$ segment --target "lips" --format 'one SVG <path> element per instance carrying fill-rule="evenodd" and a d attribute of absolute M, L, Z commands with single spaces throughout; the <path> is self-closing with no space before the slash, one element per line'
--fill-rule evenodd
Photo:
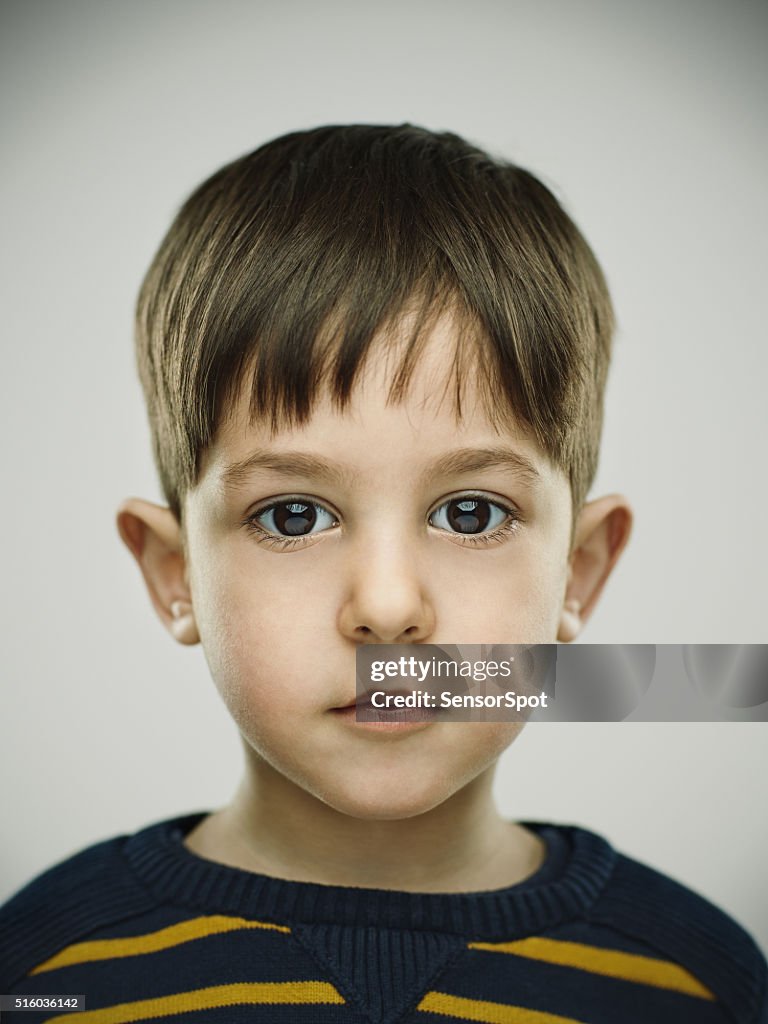
<path fill-rule="evenodd" d="M 331 709 L 335 711 L 346 711 L 350 709 L 365 709 L 373 711 L 384 710 L 374 708 L 368 696 L 359 696 L 348 703 Z M 387 695 L 400 695 L 404 697 L 411 695 L 412 691 L 404 689 L 386 689 Z"/>
<path fill-rule="evenodd" d="M 337 711 L 345 711 L 359 707 L 370 707 L 370 701 L 361 699 L 359 700 L 353 700 L 347 704 L 331 708 L 330 710 Z"/>
<path fill-rule="evenodd" d="M 356 731 L 373 736 L 388 736 L 409 733 L 414 730 L 418 731 L 426 727 L 438 717 L 435 710 L 423 708 L 375 708 L 366 694 L 359 697 L 345 704 L 329 709 L 337 720 Z M 387 691 L 389 693 L 408 696 L 411 690 Z"/>

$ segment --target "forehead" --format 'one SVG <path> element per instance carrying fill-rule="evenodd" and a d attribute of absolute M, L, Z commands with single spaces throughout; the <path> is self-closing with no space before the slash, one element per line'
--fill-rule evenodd
<path fill-rule="evenodd" d="M 451 315 L 441 315 L 426 334 L 406 387 L 395 396 L 392 385 L 402 365 L 402 352 L 408 325 L 393 328 L 378 340 L 362 367 L 348 402 L 341 407 L 325 386 L 320 388 L 308 419 L 300 424 L 283 424 L 276 427 L 251 415 L 248 390 L 244 387 L 222 421 L 213 444 L 204 455 L 199 482 L 207 481 L 218 487 L 239 485 L 251 471 L 271 468 L 292 469 L 296 475 L 338 480 L 367 479 L 410 485 L 433 474 L 445 476 L 500 466 L 530 487 L 556 487 L 571 498 L 567 480 L 527 431 L 501 403 L 495 411 L 488 408 L 488 389 L 478 365 L 478 345 L 462 343 L 462 329 Z"/>

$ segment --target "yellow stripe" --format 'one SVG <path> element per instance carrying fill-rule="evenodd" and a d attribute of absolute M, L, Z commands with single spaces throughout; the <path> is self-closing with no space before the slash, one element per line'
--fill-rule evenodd
<path fill-rule="evenodd" d="M 199 1010 L 246 1004 L 344 1004 L 344 999 L 332 985 L 321 981 L 269 983 L 244 983 L 216 986 L 162 997 L 119 1004 L 74 1014 L 78 1024 L 123 1024 Z M 48 1018 L 47 1024 L 72 1024 L 72 1012 Z"/>
<path fill-rule="evenodd" d="M 672 962 L 573 942 L 539 938 L 529 938 L 505 943 L 470 943 L 469 948 L 516 955 L 553 964 L 561 965 L 623 980 L 675 991 L 702 999 L 715 1000 L 715 995 L 688 971 Z"/>
<path fill-rule="evenodd" d="M 257 921 L 219 915 L 212 915 L 187 920 L 151 933 L 136 936 L 81 942 L 65 948 L 51 958 L 38 965 L 31 971 L 32 975 L 81 963 L 141 955 L 167 949 L 183 943 L 216 934 L 241 929 L 265 929 L 291 933 L 288 927 Z"/>
<path fill-rule="evenodd" d="M 416 1008 L 421 1011 L 440 1014 L 466 1021 L 483 1022 L 483 1024 L 585 1024 L 573 1018 L 561 1016 L 507 1004 L 469 999 L 435 991 L 428 993 Z"/>

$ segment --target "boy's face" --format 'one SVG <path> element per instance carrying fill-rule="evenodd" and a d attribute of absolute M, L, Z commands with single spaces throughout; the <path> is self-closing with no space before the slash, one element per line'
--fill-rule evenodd
<path fill-rule="evenodd" d="M 488 768 L 521 728 L 519 723 L 431 722 L 406 730 L 372 730 L 337 712 L 355 700 L 355 651 L 362 643 L 533 643 L 569 639 L 567 587 L 572 583 L 570 487 L 565 476 L 522 431 L 496 431 L 469 385 L 465 388 L 461 420 L 456 420 L 449 375 L 454 341 L 449 321 L 440 321 L 432 335 L 402 405 L 385 403 L 392 371 L 382 347 L 371 356 L 348 409 L 340 414 L 325 397 L 304 426 L 272 433 L 263 424 L 249 425 L 247 402 L 241 399 L 205 457 L 199 481 L 185 499 L 186 572 L 191 610 L 214 680 L 252 753 L 251 762 L 272 769 L 337 810 L 360 818 L 404 818 L 437 806 Z"/>

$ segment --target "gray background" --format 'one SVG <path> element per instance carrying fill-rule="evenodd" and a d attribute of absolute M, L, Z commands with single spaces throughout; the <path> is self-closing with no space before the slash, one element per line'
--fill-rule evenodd
<path fill-rule="evenodd" d="M 125 494 L 158 498 L 131 345 L 132 305 L 142 273 L 180 201 L 205 176 L 225 161 L 284 131 L 337 121 L 412 122 L 453 130 L 538 172 L 557 192 L 589 238 L 607 271 L 620 319 L 598 491 L 623 490 L 638 512 L 634 540 L 583 639 L 594 642 L 743 643 L 764 641 L 766 543 L 764 258 L 766 225 L 766 6 L 737 0 L 637 3 L 594 0 L 365 3 L 21 0 L 3 3 L 0 99 L 3 108 L 2 573 L 2 893 L 86 843 L 180 812 L 218 806 L 229 798 L 241 768 L 237 738 L 207 676 L 201 651 L 174 646 L 156 620 L 113 526 L 114 508 Z M 531 725 L 502 761 L 496 791 L 509 816 L 576 822 L 602 831 L 620 848 L 683 879 L 739 917 L 768 947 L 768 912 L 765 902 L 767 736 L 763 724 Z"/>

